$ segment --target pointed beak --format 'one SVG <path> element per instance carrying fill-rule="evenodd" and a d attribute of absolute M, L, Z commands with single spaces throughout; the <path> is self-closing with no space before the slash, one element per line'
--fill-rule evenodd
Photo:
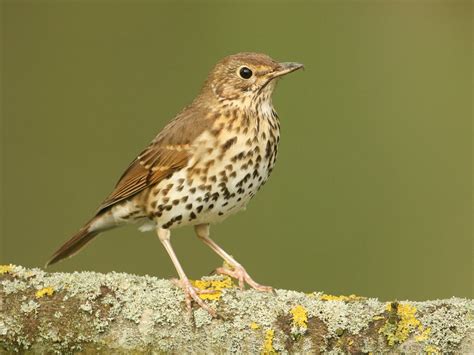
<path fill-rule="evenodd" d="M 284 63 L 279 63 L 279 67 L 273 72 L 273 77 L 277 77 L 282 76 L 302 68 L 304 68 L 304 65 L 299 63 L 293 62 L 282 62 Z"/>
<path fill-rule="evenodd" d="M 271 82 L 275 79 L 302 68 L 304 68 L 304 65 L 299 63 L 293 62 L 282 62 L 284 63 L 279 63 L 277 67 L 272 71 L 266 75 L 267 81 L 260 87 L 259 92 L 262 92 L 265 87 Z"/>

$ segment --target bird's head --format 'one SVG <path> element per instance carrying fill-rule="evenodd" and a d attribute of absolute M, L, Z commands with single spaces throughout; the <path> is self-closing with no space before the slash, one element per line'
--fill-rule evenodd
<path fill-rule="evenodd" d="M 271 100 L 271 95 L 275 86 L 276 79 L 301 68 L 304 68 L 302 64 L 291 62 L 280 63 L 265 54 L 255 53 L 239 53 L 225 57 L 219 62 L 210 73 L 205 85 L 204 90 L 213 95 L 220 101 L 235 101 L 242 105 L 258 102 L 262 103 L 267 100 Z"/>

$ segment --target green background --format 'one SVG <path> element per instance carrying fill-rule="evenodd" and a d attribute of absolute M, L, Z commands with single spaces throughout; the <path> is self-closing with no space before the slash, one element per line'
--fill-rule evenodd
<path fill-rule="evenodd" d="M 194 98 L 211 67 L 223 56 L 241 51 L 260 51 L 282 61 L 304 62 L 307 70 L 287 76 L 277 88 L 273 101 L 282 121 L 282 138 L 278 162 L 271 179 L 246 210 L 210 230 L 216 241 L 243 263 L 257 281 L 280 288 L 417 300 L 455 296 L 473 297 L 472 152 L 472 2 L 388 1 L 261 2 L 69 1 L 3 1 L 1 18 L 2 100 L 2 201 L 1 262 L 41 267 L 53 251 L 89 218 L 131 160 L 177 112 Z M 63 271 L 88 270 L 107 272 L 112 270 L 170 278 L 175 276 L 174 268 L 154 233 L 140 233 L 132 226 L 103 234 L 78 255 L 50 269 Z M 189 277 L 198 278 L 221 264 L 219 258 L 194 237 L 191 227 L 174 231 L 172 241 Z"/>

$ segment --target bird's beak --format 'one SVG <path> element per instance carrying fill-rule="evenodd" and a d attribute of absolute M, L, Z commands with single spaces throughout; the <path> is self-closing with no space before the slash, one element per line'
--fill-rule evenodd
<path fill-rule="evenodd" d="M 284 63 L 279 63 L 279 65 L 275 71 L 274 71 L 272 76 L 275 77 L 279 77 L 287 74 L 302 68 L 304 68 L 304 65 L 299 63 L 293 62 L 282 62 Z"/>
<path fill-rule="evenodd" d="M 279 63 L 276 69 L 270 72 L 266 77 L 267 79 L 265 83 L 260 87 L 259 92 L 260 92 L 271 82 L 275 79 L 292 72 L 305 67 L 302 64 L 294 62 L 282 62 L 284 63 Z"/>

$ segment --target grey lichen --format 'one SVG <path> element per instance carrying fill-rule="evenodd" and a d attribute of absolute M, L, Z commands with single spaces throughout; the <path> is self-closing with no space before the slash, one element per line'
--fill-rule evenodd
<path fill-rule="evenodd" d="M 456 350 L 458 345 L 463 339 L 466 333 L 474 334 L 474 309 L 471 303 L 471 307 L 464 307 L 462 300 L 454 298 L 448 302 L 442 301 L 435 301 L 424 304 L 416 303 L 419 307 L 425 311 L 420 320 L 423 325 L 426 329 L 430 329 L 429 336 L 427 340 L 427 344 L 436 348 L 451 352 Z"/>
<path fill-rule="evenodd" d="M 6 325 L 3 321 L 0 321 L 0 336 L 3 336 L 7 334 L 8 330 L 7 326 Z"/>
<path fill-rule="evenodd" d="M 22 303 L 20 308 L 21 312 L 25 313 L 29 313 L 33 311 L 37 312 L 38 307 L 39 309 L 39 304 L 33 300 L 29 300 Z"/>
<path fill-rule="evenodd" d="M 2 266 L 0 270 L 0 351 L 21 351 L 25 350 L 66 352 L 83 351 L 132 351 L 137 353 L 153 351 L 188 352 L 245 352 L 253 353 L 279 351 L 310 352 L 382 352 L 386 351 L 447 352 L 474 351 L 472 340 L 474 332 L 474 301 L 456 298 L 429 302 L 403 302 L 403 307 L 391 313 L 387 309 L 390 305 L 374 299 L 329 296 L 318 293 L 307 294 L 294 291 L 276 290 L 274 294 L 228 287 L 221 289 L 219 297 L 206 301 L 220 316 L 214 320 L 204 309 L 195 307 L 191 313 L 187 312 L 182 291 L 171 282 L 148 276 L 138 276 L 119 273 L 100 274 L 91 272 L 71 273 L 47 273 L 38 269 L 28 269 L 18 266 Z M 221 276 L 206 277 L 206 282 L 227 283 Z"/>

